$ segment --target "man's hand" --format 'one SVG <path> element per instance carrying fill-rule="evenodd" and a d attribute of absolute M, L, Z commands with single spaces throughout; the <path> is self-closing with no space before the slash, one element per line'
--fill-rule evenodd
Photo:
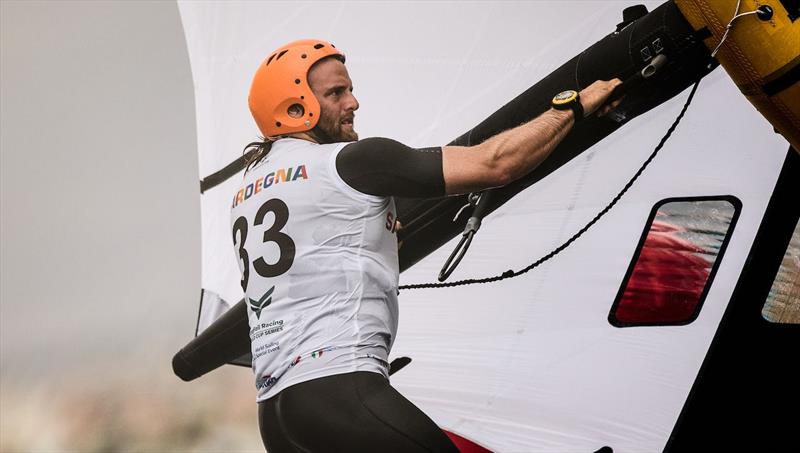
<path fill-rule="evenodd" d="M 586 117 L 596 112 L 598 116 L 602 116 L 610 112 L 620 104 L 622 98 L 616 100 L 612 103 L 605 105 L 609 97 L 617 86 L 622 84 L 620 79 L 616 78 L 609 81 L 596 81 L 586 88 L 580 91 L 580 99 Z"/>

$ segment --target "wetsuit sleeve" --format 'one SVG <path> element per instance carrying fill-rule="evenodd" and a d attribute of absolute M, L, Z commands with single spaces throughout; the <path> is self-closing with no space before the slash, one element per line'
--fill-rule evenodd
<path fill-rule="evenodd" d="M 379 196 L 395 196 L 417 198 L 445 196 L 445 186 L 443 172 L 441 147 L 414 149 L 391 139 L 375 137 L 362 140 L 346 145 L 338 154 L 336 160 L 336 168 L 342 179 L 350 186 L 363 193 Z"/>

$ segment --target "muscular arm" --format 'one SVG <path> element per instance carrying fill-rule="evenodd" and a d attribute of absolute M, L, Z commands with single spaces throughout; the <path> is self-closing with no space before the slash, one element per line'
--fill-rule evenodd
<path fill-rule="evenodd" d="M 443 147 L 443 170 L 447 194 L 456 194 L 470 192 L 505 185 L 526 175 L 542 162 L 564 138 L 571 129 L 575 120 L 571 110 L 565 111 L 551 109 L 525 124 L 498 134 L 478 145 L 469 147 L 447 146 Z M 615 87 L 621 83 L 617 78 L 612 81 L 598 81 L 581 91 L 580 95 L 582 104 L 587 115 L 595 111 L 604 103 Z M 599 113 L 607 113 L 610 106 Z"/>
<path fill-rule="evenodd" d="M 531 121 L 496 135 L 475 146 L 446 146 L 442 148 L 413 149 L 393 140 L 382 138 L 372 138 L 349 144 L 337 156 L 336 166 L 341 177 L 352 187 L 367 194 L 385 196 L 430 197 L 471 192 L 505 185 L 526 175 L 542 162 L 564 138 L 571 129 L 575 121 L 572 111 L 551 109 Z M 615 87 L 621 83 L 617 78 L 612 81 L 597 81 L 580 92 L 581 101 L 588 116 L 604 103 Z M 601 113 L 606 113 L 612 106 L 608 106 Z"/>

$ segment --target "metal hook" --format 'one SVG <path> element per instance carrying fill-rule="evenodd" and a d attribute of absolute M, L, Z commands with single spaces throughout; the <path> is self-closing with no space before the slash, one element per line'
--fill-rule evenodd
<path fill-rule="evenodd" d="M 483 192 L 478 192 L 476 193 L 471 193 L 467 196 L 468 200 L 468 203 L 461 207 L 456 214 L 453 219 L 453 221 L 456 221 L 463 211 L 467 208 L 471 206 L 473 207 L 476 206 L 480 199 Z"/>
<path fill-rule="evenodd" d="M 469 203 L 462 207 L 455 216 L 454 221 L 458 218 L 463 210 L 470 206 L 474 207 L 472 215 L 468 220 L 461 238 L 458 244 L 446 261 L 439 273 L 438 279 L 441 283 L 448 278 L 458 265 L 464 256 L 471 243 L 474 236 L 477 232 L 481 225 L 482 218 L 490 200 L 491 191 L 484 192 L 472 193 L 468 195 Z"/>

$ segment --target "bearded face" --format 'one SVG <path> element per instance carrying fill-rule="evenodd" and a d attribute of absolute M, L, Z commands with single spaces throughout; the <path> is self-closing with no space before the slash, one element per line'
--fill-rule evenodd
<path fill-rule="evenodd" d="M 322 105 L 322 112 L 318 122 L 313 132 L 317 132 L 317 135 L 326 142 L 332 143 L 358 141 L 358 135 L 354 128 L 354 114 L 352 111 L 336 112 Z"/>
<path fill-rule="evenodd" d="M 321 113 L 316 126 L 312 131 L 317 137 L 318 141 L 328 143 L 356 141 L 358 136 L 354 129 L 354 113 L 359 107 L 358 101 L 353 94 L 352 82 L 344 64 L 339 59 L 330 57 L 319 61 L 311 69 L 308 74 L 309 85 L 321 105 Z"/>

